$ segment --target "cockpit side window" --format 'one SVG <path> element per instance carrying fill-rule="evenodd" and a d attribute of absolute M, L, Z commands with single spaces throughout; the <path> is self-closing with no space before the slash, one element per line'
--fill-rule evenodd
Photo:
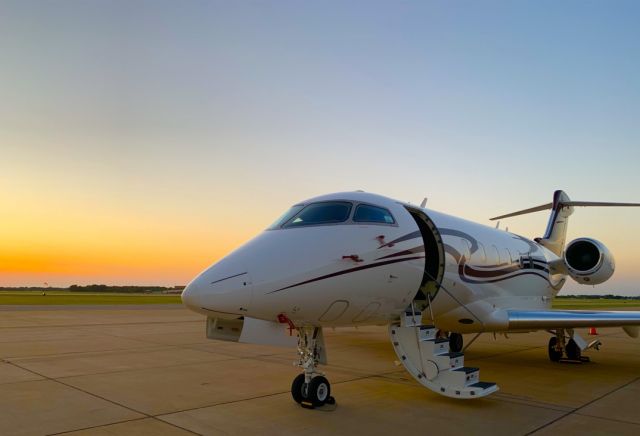
<path fill-rule="evenodd" d="M 353 218 L 354 222 L 367 222 L 371 223 L 394 224 L 395 220 L 390 212 L 386 209 L 381 207 L 364 204 L 357 205 L 357 207 Z"/>
<path fill-rule="evenodd" d="M 313 203 L 306 206 L 284 224 L 282 228 L 287 228 L 325 224 L 333 224 L 347 221 L 350 215 L 352 204 L 348 202 L 333 201 L 331 202 L 325 202 Z"/>

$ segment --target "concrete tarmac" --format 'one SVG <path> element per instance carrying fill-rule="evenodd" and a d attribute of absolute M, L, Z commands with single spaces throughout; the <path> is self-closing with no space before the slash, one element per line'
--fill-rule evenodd
<path fill-rule="evenodd" d="M 0 435 L 74 434 L 79 435 L 298 434 L 348 434 L 387 435 L 396 433 L 452 435 L 471 434 L 511 435 L 538 434 L 640 434 L 640 419 L 635 402 L 640 398 L 640 341 L 629 338 L 619 329 L 601 329 L 602 350 L 589 352 L 593 362 L 582 364 L 549 363 L 546 355 L 547 333 L 517 334 L 508 338 L 483 335 L 465 352 L 465 364 L 479 367 L 481 380 L 497 382 L 502 390 L 486 398 L 475 400 L 456 400 L 442 397 L 418 385 L 402 368 L 394 365 L 396 359 L 384 326 L 325 331 L 330 365 L 324 368 L 337 401 L 336 410 L 306 410 L 293 403 L 288 389 L 299 370 L 292 366 L 296 350 L 206 340 L 204 318 L 179 307 L 147 307 L 77 307 L 6 310 L 0 311 Z"/>

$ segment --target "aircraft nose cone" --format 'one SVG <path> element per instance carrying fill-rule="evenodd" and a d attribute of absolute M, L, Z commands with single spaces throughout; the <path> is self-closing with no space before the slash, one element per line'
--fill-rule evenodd
<path fill-rule="evenodd" d="M 195 280 L 189 284 L 183 291 L 181 295 L 182 303 L 186 306 L 192 309 L 198 309 L 200 306 L 199 286 L 196 282 Z"/>
<path fill-rule="evenodd" d="M 252 293 L 252 287 L 249 274 L 243 262 L 239 261 L 237 256 L 232 255 L 211 266 L 197 277 L 182 291 L 182 302 L 188 308 L 197 312 L 213 316 L 241 316 L 246 314 L 250 304 Z"/>

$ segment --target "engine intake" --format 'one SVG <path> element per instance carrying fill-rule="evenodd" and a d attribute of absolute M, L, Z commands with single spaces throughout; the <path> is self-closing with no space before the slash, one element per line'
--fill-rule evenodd
<path fill-rule="evenodd" d="M 567 246 L 564 253 L 563 258 L 568 274 L 577 282 L 581 284 L 595 285 L 605 282 L 613 275 L 615 268 L 614 258 L 607 248 L 600 242 L 594 239 L 588 238 L 580 238 L 570 242 Z"/>

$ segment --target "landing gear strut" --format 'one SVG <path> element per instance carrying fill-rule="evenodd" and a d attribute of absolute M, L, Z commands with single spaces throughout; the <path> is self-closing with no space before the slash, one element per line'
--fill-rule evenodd
<path fill-rule="evenodd" d="M 563 345 L 558 346 L 559 341 L 557 336 L 552 336 L 549 341 L 548 347 L 548 351 L 549 359 L 553 362 L 558 362 L 562 358 L 563 352 Z M 564 342 L 564 336 L 561 341 Z"/>
<path fill-rule="evenodd" d="M 335 399 L 330 395 L 331 387 L 329 382 L 320 371 L 315 368 L 320 364 L 326 362 L 326 355 L 324 349 L 324 343 L 321 329 L 316 327 L 301 327 L 297 329 L 298 331 L 298 353 L 299 357 L 297 365 L 302 368 L 304 372 L 296 377 L 293 382 L 291 387 L 291 391 L 293 399 L 302 406 L 308 408 L 313 408 L 320 407 L 326 404 L 335 404 Z"/>
<path fill-rule="evenodd" d="M 554 362 L 564 361 L 579 362 L 589 361 L 588 357 L 582 357 L 582 349 L 578 344 L 578 340 L 584 342 L 576 333 L 575 335 L 572 329 L 568 329 L 565 335 L 565 329 L 558 329 L 554 332 L 550 332 L 555 335 L 550 338 L 548 346 L 548 351 L 549 359 Z M 585 343 L 584 348 L 594 348 L 598 349 L 600 343 L 595 341 L 587 346 Z M 566 355 L 566 358 L 562 358 Z"/>

